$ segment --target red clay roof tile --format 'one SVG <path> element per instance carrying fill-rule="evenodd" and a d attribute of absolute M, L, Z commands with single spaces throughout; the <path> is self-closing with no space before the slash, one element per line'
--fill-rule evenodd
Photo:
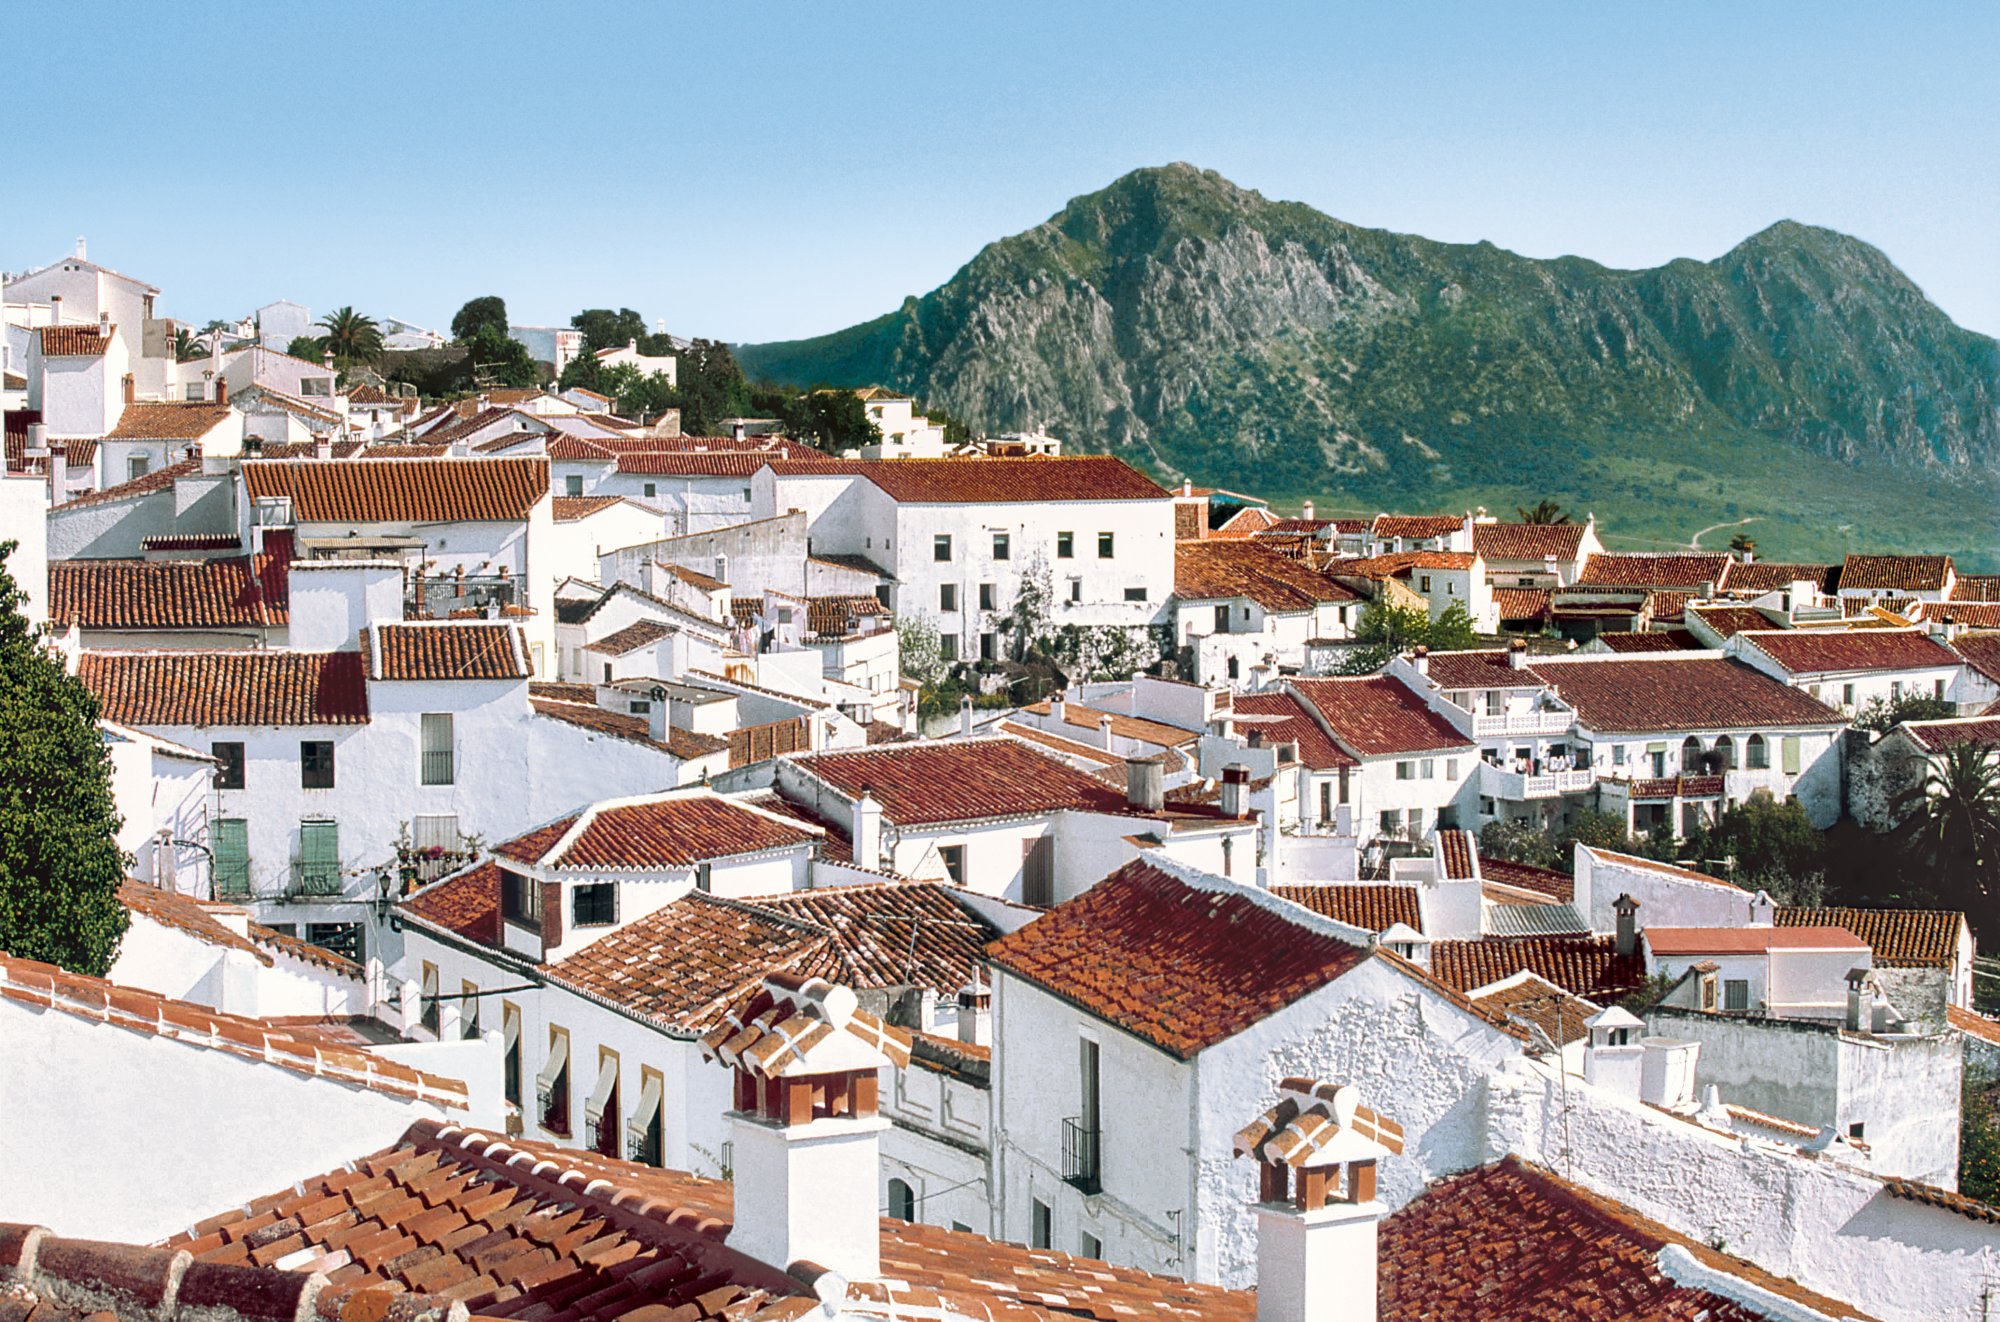
<path fill-rule="evenodd" d="M 1838 586 L 1844 591 L 1851 589 L 1910 592 L 1942 590 L 1953 572 L 1952 558 L 1946 555 L 1847 555 L 1841 568 Z"/>
<path fill-rule="evenodd" d="M 1185 601 L 1248 598 L 1270 612 L 1285 613 L 1312 610 L 1318 603 L 1355 601 L 1357 594 L 1297 561 L 1252 541 L 1224 540 L 1183 541 L 1175 544 L 1174 594 Z"/>
<path fill-rule="evenodd" d="M 1591 556 L 1576 581 L 1578 586 L 1597 587 L 1625 587 L 1692 590 L 1712 586 L 1719 582 L 1732 561 L 1726 553 L 1646 554 L 1600 552 Z"/>
<path fill-rule="evenodd" d="M 516 522 L 526 520 L 534 506 L 548 494 L 548 460 L 535 457 L 495 459 L 450 458 L 418 461 L 387 460 L 363 465 L 306 461 L 248 460 L 241 466 L 249 498 L 290 497 L 294 518 L 302 523 L 441 522 Z"/>
<path fill-rule="evenodd" d="M 1954 667 L 1961 663 L 1958 655 L 1923 632 L 1891 629 L 1829 630 L 1752 631 L 1743 635 L 1745 642 L 1756 647 L 1793 675 L 1830 672 L 1865 672 Z"/>
<path fill-rule="evenodd" d="M 1581 722 L 1600 733 L 1642 732 L 1798 726 L 1837 726 L 1845 723 L 1838 713 L 1784 683 L 1731 659 L 1708 657 L 1671 658 L 1629 657 L 1536 660 L 1530 668 L 1554 687 L 1563 701 L 1577 710 Z"/>
<path fill-rule="evenodd" d="M 520 680 L 531 675 L 525 642 L 518 627 L 510 624 L 457 622 L 376 625 L 361 632 L 362 656 L 371 679 L 386 681 Z"/>
<path fill-rule="evenodd" d="M 1336 883 L 1276 886 L 1272 893 L 1323 916 L 1348 925 L 1380 932 L 1400 922 L 1421 933 L 1422 921 L 1416 886 L 1390 884 L 1357 884 Z"/>
<path fill-rule="evenodd" d="M 780 476 L 846 473 L 863 476 L 899 503 L 937 503 L 960 504 L 1148 500 L 1168 500 L 1171 494 L 1119 458 L 1108 456 L 913 459 L 872 461 L 782 460 L 771 465 Z"/>
<path fill-rule="evenodd" d="M 287 561 L 271 555 L 252 557 L 234 557 L 187 561 L 97 560 L 61 560 L 49 566 L 49 612 L 52 623 L 92 630 L 242 629 L 285 626 L 289 617 Z"/>
<path fill-rule="evenodd" d="M 78 675 L 98 698 L 104 718 L 136 726 L 340 725 L 365 723 L 369 712 L 361 656 L 351 652 L 313 653 L 196 651 L 136 653 L 84 652 L 80 658 Z"/>
<path fill-rule="evenodd" d="M 1357 678 L 1289 680 L 1287 686 L 1322 716 L 1341 744 L 1364 757 L 1473 748 L 1473 741 L 1427 705 L 1423 698 L 1395 679 L 1380 675 Z"/>

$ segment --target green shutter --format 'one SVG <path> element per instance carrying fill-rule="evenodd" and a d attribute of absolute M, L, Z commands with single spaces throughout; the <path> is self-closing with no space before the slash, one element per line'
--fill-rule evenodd
<path fill-rule="evenodd" d="M 246 896 L 250 895 L 249 860 L 247 845 L 247 822 L 243 819 L 217 819 L 211 823 L 210 842 L 212 857 L 211 889 L 214 896 Z"/>
<path fill-rule="evenodd" d="M 337 823 L 330 821 L 305 821 L 300 826 L 299 890 L 313 894 L 338 894 L 341 889 Z"/>
<path fill-rule="evenodd" d="M 1783 736 L 1782 749 L 1782 768 L 1785 774 L 1798 774 L 1801 767 L 1801 739 L 1799 735 Z"/>

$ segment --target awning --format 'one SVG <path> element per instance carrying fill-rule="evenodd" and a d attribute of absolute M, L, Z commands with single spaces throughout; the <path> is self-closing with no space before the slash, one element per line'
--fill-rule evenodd
<path fill-rule="evenodd" d="M 618 1082 L 618 1060 L 614 1057 L 606 1056 L 602 1061 L 595 1087 L 586 1104 L 586 1120 L 594 1124 L 601 1122 Z"/>
<path fill-rule="evenodd" d="M 552 1042 L 547 1063 L 537 1078 L 538 1091 L 552 1092 L 567 1066 L 568 1040 L 567 1035 L 559 1035 Z"/>
<path fill-rule="evenodd" d="M 641 1094 L 636 1108 L 628 1122 L 629 1129 L 636 1134 L 644 1134 L 652 1124 L 661 1107 L 662 1087 L 660 1075 L 650 1074 L 645 1076 Z"/>
<path fill-rule="evenodd" d="M 511 1007 L 504 1007 L 503 1012 L 503 1053 L 513 1051 L 517 1044 L 520 1031 L 520 1015 L 518 1010 Z"/>

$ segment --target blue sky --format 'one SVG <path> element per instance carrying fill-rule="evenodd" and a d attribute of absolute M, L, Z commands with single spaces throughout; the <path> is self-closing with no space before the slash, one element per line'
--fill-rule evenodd
<path fill-rule="evenodd" d="M 467 297 L 499 292 L 517 321 L 562 322 L 581 306 L 633 306 L 679 333 L 758 341 L 821 333 L 879 313 L 944 281 L 979 249 L 1138 166 L 1184 159 L 1356 223 L 1629 267 L 1716 254 L 1784 216 L 1838 228 L 1878 244 L 1962 325 L 2000 334 L 2000 78 L 2000 4 L 1606 4 L 1265 5 L 1061 3 L 879 5 L 673 3 L 230 5 L 195 2 L 175 7 L 38 3 L 9 10 L 16 66 L 0 268 L 39 266 L 87 234 L 93 258 L 161 285 L 168 314 L 201 321 L 282 297 L 443 325 Z M 90 73 L 35 94 L 35 50 L 94 52 Z"/>

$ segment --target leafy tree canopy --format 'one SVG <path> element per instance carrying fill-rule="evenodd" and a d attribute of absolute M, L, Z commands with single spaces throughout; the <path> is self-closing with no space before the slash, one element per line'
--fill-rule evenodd
<path fill-rule="evenodd" d="M 615 312 L 608 309 L 594 308 L 579 312 L 571 318 L 571 326 L 583 333 L 583 354 L 587 356 L 603 349 L 623 347 L 646 336 L 645 320 L 639 312 L 630 308 L 622 308 Z"/>
<path fill-rule="evenodd" d="M 1565 511 L 1554 501 L 1548 498 L 1542 498 L 1535 506 L 1523 508 L 1517 507 L 1517 514 L 1521 522 L 1533 525 L 1566 525 L 1574 522 L 1573 517 Z"/>
<path fill-rule="evenodd" d="M 819 388 L 794 397 L 782 414 L 788 435 L 833 452 L 877 443 L 881 438 L 880 428 L 868 417 L 865 405 L 853 391 L 842 389 Z"/>
<path fill-rule="evenodd" d="M 1370 674 L 1382 668 L 1396 653 L 1421 645 L 1433 651 L 1462 650 L 1478 647 L 1479 639 L 1474 621 L 1463 604 L 1455 601 L 1434 620 L 1423 607 L 1377 602 L 1366 607 L 1354 636 L 1361 645 L 1351 650 L 1339 665 L 1340 673 L 1350 675 Z"/>
<path fill-rule="evenodd" d="M 384 348 L 383 339 L 379 326 L 373 318 L 357 313 L 352 306 L 343 306 L 330 312 L 317 323 L 326 332 L 320 338 L 323 349 L 330 350 L 343 371 L 355 364 L 371 363 L 380 357 Z"/>
<path fill-rule="evenodd" d="M 17 543 L 0 542 L 0 766 L 7 769 L 0 781 L 0 950 L 93 976 L 104 976 L 114 959 L 129 916 L 116 895 L 128 864 L 115 839 L 121 824 L 111 792 L 109 755 L 96 728 L 99 707 L 94 697 L 40 641 L 19 608 L 23 597 L 4 564 Z"/>
<path fill-rule="evenodd" d="M 1958 714 L 1954 704 L 1946 700 L 1919 694 L 1909 694 L 1890 702 L 1878 695 L 1861 708 L 1852 723 L 1855 727 L 1875 732 L 1885 732 L 1901 722 L 1952 718 Z"/>
<path fill-rule="evenodd" d="M 286 349 L 287 355 L 316 363 L 320 361 L 326 349 L 321 338 L 310 336 L 298 336 L 290 340 Z"/>
<path fill-rule="evenodd" d="M 524 388 L 537 385 L 541 380 L 541 369 L 525 345 L 509 336 L 504 328 L 486 324 L 477 327 L 464 343 L 469 352 L 474 385 Z"/>
<path fill-rule="evenodd" d="M 508 322 L 505 300 L 496 294 L 474 298 L 465 303 L 452 319 L 451 330 L 453 338 L 460 341 L 468 341 L 483 329 L 495 329 L 503 336 L 507 336 Z"/>

